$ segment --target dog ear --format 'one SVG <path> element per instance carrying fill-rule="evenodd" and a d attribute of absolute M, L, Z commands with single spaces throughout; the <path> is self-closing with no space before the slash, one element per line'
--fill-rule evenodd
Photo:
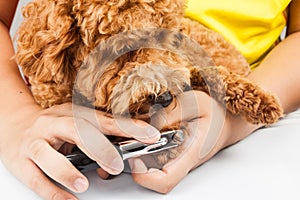
<path fill-rule="evenodd" d="M 78 58 L 76 58 L 78 46 L 80 45 L 80 37 L 77 33 L 75 19 L 71 16 L 72 8 L 72 4 L 69 0 L 53 1 L 40 0 L 28 4 L 23 10 L 24 22 L 22 23 L 18 32 L 18 38 L 16 58 L 18 63 L 22 68 L 24 75 L 40 82 L 54 82 L 58 84 L 69 82 L 76 74 L 74 67 L 75 62 L 78 62 Z"/>

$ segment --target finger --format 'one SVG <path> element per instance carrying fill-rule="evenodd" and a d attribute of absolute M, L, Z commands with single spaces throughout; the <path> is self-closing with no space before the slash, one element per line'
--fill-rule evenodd
<path fill-rule="evenodd" d="M 87 120 L 93 123 L 97 127 L 98 127 L 100 131 L 106 135 L 112 135 L 117 136 L 134 138 L 142 142 L 151 143 L 156 142 L 160 138 L 160 134 L 158 130 L 151 126 L 147 123 L 143 121 L 139 120 L 116 116 L 115 119 L 111 116 L 100 111 L 93 111 L 90 109 L 86 109 L 78 108 L 80 111 L 82 117 Z M 93 112 L 94 114 L 90 113 Z"/>
<path fill-rule="evenodd" d="M 61 154 L 66 155 L 71 154 L 75 146 L 74 144 L 66 143 L 65 143 L 61 146 L 58 147 L 60 148 L 55 148 L 53 149 L 58 149 L 58 152 L 63 153 Z M 52 147 L 54 146 L 50 143 L 50 144 Z M 53 143 L 53 140 L 52 141 Z"/>
<path fill-rule="evenodd" d="M 106 134 L 110 135 L 115 135 L 115 133 L 119 133 L 120 135 L 121 136 L 133 138 L 145 143 L 153 143 L 159 140 L 161 134 L 160 133 L 157 129 L 147 123 L 143 121 L 128 118 L 118 117 L 116 118 L 112 118 L 109 123 L 106 124 L 109 126 L 105 126 L 105 130 Z"/>
<path fill-rule="evenodd" d="M 100 130 L 103 134 L 108 135 L 112 135 L 117 136 L 134 138 L 143 142 L 147 143 L 151 143 L 155 142 L 160 138 L 160 134 L 158 130 L 151 126 L 147 123 L 143 121 L 127 118 L 119 117 L 113 118 L 110 114 L 97 110 L 75 105 L 72 106 L 72 112 L 70 112 L 71 108 L 68 104 L 62 108 L 56 107 L 55 112 L 63 114 L 61 113 L 65 112 L 70 116 L 75 116 L 75 118 L 80 118 L 84 119 L 88 121 Z"/>
<path fill-rule="evenodd" d="M 134 181 L 138 184 L 146 188 L 162 193 L 167 193 L 173 189 L 187 174 L 192 167 L 193 163 L 189 156 L 185 156 L 187 157 L 182 158 L 172 165 L 165 167 L 161 170 L 151 168 L 147 170 L 143 162 L 139 159 L 135 159 L 131 162 L 132 170 L 132 176 Z"/>
<path fill-rule="evenodd" d="M 92 159 L 96 161 L 101 167 L 109 173 L 114 175 L 121 173 L 124 167 L 123 161 L 119 153 L 107 138 L 95 127 L 87 121 L 81 118 L 62 117 L 60 118 L 54 117 L 53 120 L 48 120 L 43 123 L 47 125 L 46 138 L 55 138 L 50 140 L 50 141 L 56 138 L 75 144 L 87 155 Z"/>
<path fill-rule="evenodd" d="M 104 169 L 100 168 L 97 169 L 97 174 L 98 174 L 100 178 L 105 179 L 107 179 L 108 178 L 110 174 L 105 171 Z"/>
<path fill-rule="evenodd" d="M 59 148 L 66 142 L 70 143 L 71 144 L 75 144 L 79 142 L 79 139 L 77 133 L 76 127 L 74 122 L 74 118 L 69 116 L 64 116 L 60 117 L 54 116 L 40 116 L 35 122 L 33 126 L 32 127 L 31 132 L 33 132 L 40 133 L 42 130 L 42 135 L 50 144 L 55 146 L 55 148 Z"/>
<path fill-rule="evenodd" d="M 66 158 L 51 147 L 46 141 L 42 140 L 37 140 L 29 146 L 29 157 L 33 162 L 37 164 L 37 166 L 51 178 L 69 189 L 75 192 L 83 192 L 87 190 L 88 186 L 88 181 Z"/>
<path fill-rule="evenodd" d="M 32 190 L 44 199 L 55 200 L 65 200 L 63 199 L 77 200 L 77 198 L 72 194 L 64 190 L 56 185 L 50 180 L 45 175 L 35 164 L 28 160 L 23 166 L 23 167 L 19 169 L 17 177 L 20 177 L 20 180 Z"/>
<path fill-rule="evenodd" d="M 155 114 L 155 115 L 151 117 L 151 124 L 159 130 L 163 128 L 167 125 L 170 125 L 184 121 L 188 121 L 192 120 L 196 118 L 204 117 L 208 114 L 210 114 L 209 110 L 211 109 L 213 101 L 211 97 L 204 93 L 199 91 L 190 91 L 180 94 L 176 99 L 176 105 L 172 107 L 172 109 L 168 108 L 162 109 Z"/>
<path fill-rule="evenodd" d="M 58 117 L 67 116 L 73 116 L 73 110 L 72 112 L 73 107 L 72 103 L 68 102 L 66 103 L 54 105 L 49 108 L 42 111 L 44 115 L 54 115 Z"/>
<path fill-rule="evenodd" d="M 115 175 L 121 173 L 124 167 L 123 161 L 118 151 L 106 137 L 106 136 L 99 132 L 99 130 L 92 125 L 87 121 L 82 119 L 76 119 L 75 117 L 76 122 L 77 134 L 80 140 L 77 144 L 79 148 L 91 158 L 97 162 L 104 170 L 111 174 Z"/>

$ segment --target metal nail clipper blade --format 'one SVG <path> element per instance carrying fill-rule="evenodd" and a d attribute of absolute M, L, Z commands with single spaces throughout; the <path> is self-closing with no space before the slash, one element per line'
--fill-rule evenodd
<path fill-rule="evenodd" d="M 155 143 L 151 144 L 145 144 L 133 139 L 126 140 L 121 142 L 113 142 L 113 144 L 120 154 L 124 161 L 130 158 L 141 157 L 139 156 L 147 155 L 163 151 L 169 149 L 177 147 L 183 143 L 184 139 L 184 134 L 182 130 L 173 130 L 169 131 L 163 132 L 162 131 L 160 140 Z M 66 156 L 70 161 L 79 171 L 84 172 L 99 168 L 99 165 L 95 161 L 91 159 L 78 149 Z"/>

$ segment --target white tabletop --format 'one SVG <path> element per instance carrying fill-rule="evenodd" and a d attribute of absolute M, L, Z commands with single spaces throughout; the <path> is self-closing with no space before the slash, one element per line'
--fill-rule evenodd
<path fill-rule="evenodd" d="M 255 199 L 262 200 L 268 199 L 275 200 L 280 200 L 284 199 L 293 200 L 300 199 L 300 109 L 280 121 L 276 125 L 263 129 L 257 131 L 246 139 L 222 151 L 213 158 L 192 172 L 183 180 L 178 184 L 176 188 L 166 195 L 162 195 L 143 188 L 135 184 L 129 174 L 123 174 L 110 180 L 101 180 L 94 171 L 87 173 L 90 183 L 88 191 L 77 196 L 82 200 L 93 200 L 104 199 L 108 200 L 137 199 L 156 200 L 171 199 L 173 200 L 180 199 L 224 200 L 251 200 Z M 39 200 L 40 198 L 12 176 L 4 167 L 0 161 L 0 199 L 21 200 Z M 21 20 L 20 13 L 20 7 L 29 1 L 28 0 L 20 1 L 20 5 L 17 12 L 17 16 L 11 31 L 13 35 Z"/>

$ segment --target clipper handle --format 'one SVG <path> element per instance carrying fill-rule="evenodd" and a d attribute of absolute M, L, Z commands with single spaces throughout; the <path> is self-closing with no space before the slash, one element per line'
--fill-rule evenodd
<path fill-rule="evenodd" d="M 85 172 L 96 169 L 100 167 L 95 161 L 91 159 L 85 154 L 80 150 L 79 149 L 66 156 L 68 159 L 79 171 L 84 172 Z"/>

